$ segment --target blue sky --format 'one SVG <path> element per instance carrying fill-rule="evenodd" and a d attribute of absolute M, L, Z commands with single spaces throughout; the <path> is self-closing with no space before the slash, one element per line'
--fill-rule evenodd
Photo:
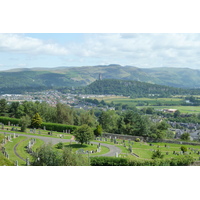
<path fill-rule="evenodd" d="M 200 63 L 199 59 L 200 53 L 200 34 L 190 33 L 184 34 L 168 33 L 166 34 L 160 33 L 108 33 L 29 33 L 0 33 L 0 70 L 4 70 L 16 68 L 48 67 L 71 66 L 85 66 L 111 64 L 130 65 L 143 68 L 158 67 L 175 67 L 200 69 Z"/>

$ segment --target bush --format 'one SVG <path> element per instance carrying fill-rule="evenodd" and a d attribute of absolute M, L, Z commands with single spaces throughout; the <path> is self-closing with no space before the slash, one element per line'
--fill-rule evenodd
<path fill-rule="evenodd" d="M 62 149 L 64 145 L 62 142 L 59 142 L 57 145 L 57 149 Z"/>
<path fill-rule="evenodd" d="M 129 164 L 128 165 L 128 160 L 124 158 L 107 157 L 92 157 L 91 156 L 90 161 L 91 166 L 128 166 Z"/>
<path fill-rule="evenodd" d="M 140 142 L 140 138 L 136 138 L 135 140 L 136 142 Z"/>
<path fill-rule="evenodd" d="M 183 150 L 183 153 L 187 152 L 187 148 L 188 147 L 182 146 L 180 148 L 182 152 Z"/>
<path fill-rule="evenodd" d="M 92 157 L 90 158 L 90 162 L 91 166 L 187 166 L 194 162 L 194 159 L 190 156 L 186 156 L 182 155 L 175 158 L 169 159 L 160 159 L 160 158 L 152 160 L 130 160 L 126 158 L 105 157 Z"/>
<path fill-rule="evenodd" d="M 158 158 L 162 159 L 164 156 L 159 149 L 157 150 L 154 152 L 153 151 L 152 158 L 153 159 Z"/>

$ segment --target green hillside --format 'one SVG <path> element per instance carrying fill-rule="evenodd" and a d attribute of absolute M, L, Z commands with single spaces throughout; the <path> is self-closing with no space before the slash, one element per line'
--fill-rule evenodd
<path fill-rule="evenodd" d="M 196 88 L 200 87 L 200 71 L 187 68 L 150 68 L 152 69 L 139 68 L 131 66 L 123 66 L 113 64 L 109 65 L 88 66 L 80 67 L 68 67 L 46 68 L 17 69 L 5 71 L 0 71 L 0 85 L 1 93 L 16 92 L 20 93 L 26 90 L 27 91 L 47 89 L 53 88 L 68 87 L 86 86 L 98 79 L 99 74 L 101 74 L 103 79 L 113 79 L 128 80 L 132 80 L 162 85 L 185 88 Z"/>
<path fill-rule="evenodd" d="M 163 97 L 171 95 L 184 94 L 188 94 L 190 91 L 186 89 L 176 88 L 154 84 L 147 83 L 138 81 L 129 81 L 123 80 L 109 79 L 105 79 L 103 80 L 98 80 L 85 87 L 84 92 L 84 93 L 89 94 L 103 94 L 116 95 L 120 95 L 136 97 L 148 97 L 154 95 L 158 95 L 161 97 Z"/>

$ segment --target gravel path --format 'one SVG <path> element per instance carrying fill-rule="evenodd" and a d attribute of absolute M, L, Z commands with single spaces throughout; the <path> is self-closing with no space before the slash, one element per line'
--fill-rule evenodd
<path fill-rule="evenodd" d="M 21 136 L 25 136 L 29 138 L 37 138 L 42 140 L 46 143 L 50 143 L 54 145 L 60 142 L 64 142 L 62 143 L 73 141 L 74 137 L 73 137 L 70 139 L 53 138 L 49 137 L 41 136 L 28 135 L 22 134 L 18 134 L 17 132 L 17 135 Z M 103 143 L 97 142 L 90 142 L 94 144 L 98 144 L 100 143 L 102 147 L 103 146 L 104 146 L 110 149 L 110 151 L 108 153 L 100 155 L 98 156 L 108 156 L 110 157 L 115 156 L 115 155 L 117 151 L 119 155 L 121 153 L 121 149 L 120 149 L 117 147 L 113 145 Z M 13 135 L 15 133 L 7 133 L 5 134 L 9 134 Z"/>

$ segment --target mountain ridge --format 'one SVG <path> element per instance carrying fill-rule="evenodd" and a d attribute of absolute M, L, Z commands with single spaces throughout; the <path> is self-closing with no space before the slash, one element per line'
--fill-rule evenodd
<path fill-rule="evenodd" d="M 158 68 L 140 68 L 133 66 L 123 66 L 116 64 L 112 64 L 108 65 L 84 66 L 77 67 L 71 66 L 60 66 L 53 68 L 21 68 L 8 70 L 4 71 L 0 71 L 0 88 L 23 87 L 53 87 L 51 86 L 60 87 L 84 86 L 88 85 L 98 79 L 100 73 L 102 78 L 107 79 L 134 80 L 154 84 L 164 85 L 168 86 L 184 88 L 200 88 L 200 70 L 196 69 L 184 68 L 162 67 Z"/>

